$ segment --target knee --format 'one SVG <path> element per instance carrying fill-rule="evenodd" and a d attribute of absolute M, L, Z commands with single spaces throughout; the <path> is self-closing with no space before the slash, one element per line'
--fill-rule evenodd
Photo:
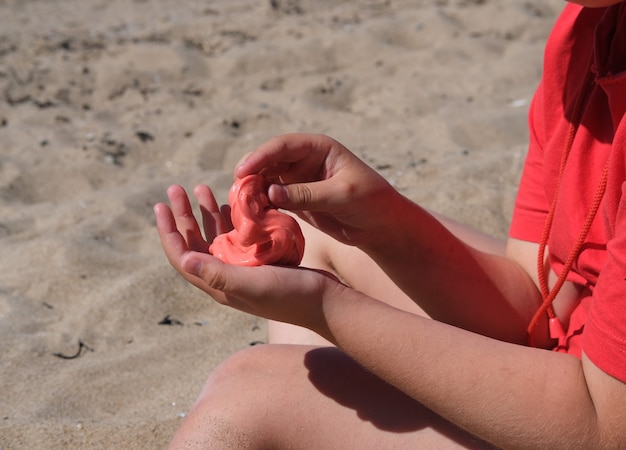
<path fill-rule="evenodd" d="M 328 259 L 328 247 L 333 239 L 305 221 L 294 215 L 294 217 L 300 226 L 302 232 L 305 239 L 305 249 L 303 259 L 308 262 L 307 268 L 311 265 L 318 265 L 325 266 Z"/>
<path fill-rule="evenodd" d="M 268 434 L 267 418 L 272 417 L 271 409 L 275 403 L 272 399 L 272 389 L 275 389 L 271 374 L 276 367 L 278 350 L 269 345 L 263 345 L 246 349 L 235 354 L 226 360 L 211 373 L 196 402 L 178 431 L 171 445 L 171 449 L 218 448 L 222 449 L 257 448 L 267 448 L 271 438 Z"/>

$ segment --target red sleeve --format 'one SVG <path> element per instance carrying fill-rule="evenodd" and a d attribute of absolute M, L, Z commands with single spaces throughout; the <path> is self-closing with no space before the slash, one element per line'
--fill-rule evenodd
<path fill-rule="evenodd" d="M 620 201 L 615 226 L 615 237 L 607 243 L 607 258 L 599 276 L 593 295 L 593 300 L 590 305 L 586 324 L 584 329 L 582 346 L 585 353 L 601 370 L 626 383 L 626 181 L 622 186 L 622 196 Z"/>
<path fill-rule="evenodd" d="M 596 68 L 599 72 L 597 83 L 601 85 L 605 92 L 613 123 L 614 133 L 611 143 L 612 151 L 609 157 L 609 183 L 604 201 L 604 224 L 608 232 L 606 248 L 606 258 L 599 273 L 582 338 L 582 350 L 601 370 L 626 383 L 626 69 L 624 54 L 626 53 L 626 4 L 620 4 L 615 15 L 606 17 L 616 23 L 611 29 L 613 39 L 604 38 L 610 45 L 596 47 Z"/>
<path fill-rule="evenodd" d="M 543 86 L 543 81 L 539 86 L 532 101 L 529 113 L 529 120 L 530 142 L 515 203 L 512 220 L 509 232 L 509 236 L 516 239 L 533 242 L 539 242 L 547 213 L 549 208 L 544 185 L 543 155 L 544 141 Z"/>

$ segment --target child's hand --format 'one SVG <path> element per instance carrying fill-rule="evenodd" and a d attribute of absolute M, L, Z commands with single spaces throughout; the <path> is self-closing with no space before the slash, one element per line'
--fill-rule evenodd
<path fill-rule="evenodd" d="M 337 141 L 323 135 L 291 134 L 272 139 L 247 156 L 235 169 L 235 177 L 241 177 L 258 172 L 276 184 L 270 186 L 268 193 L 270 200 L 275 206 L 293 211 L 318 228 L 342 242 L 359 246 L 379 237 L 388 230 L 390 217 L 399 215 L 397 200 L 400 196 L 387 181 Z"/>
<path fill-rule="evenodd" d="M 304 326 L 320 333 L 326 332 L 321 306 L 323 296 L 345 288 L 331 275 L 324 272 L 305 269 L 274 266 L 247 267 L 225 264 L 208 253 L 208 245 L 216 235 L 230 230 L 230 224 L 221 212 L 209 188 L 205 186 L 199 186 L 195 190 L 202 212 L 206 241 L 202 235 L 199 224 L 194 216 L 186 193 L 181 186 L 172 186 L 167 190 L 171 208 L 160 202 L 154 209 L 161 243 L 169 262 L 187 281 L 210 295 L 220 303 L 257 316 Z"/>

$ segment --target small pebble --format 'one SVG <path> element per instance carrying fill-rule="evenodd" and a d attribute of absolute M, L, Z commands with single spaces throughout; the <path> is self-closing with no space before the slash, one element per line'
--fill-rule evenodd
<path fill-rule="evenodd" d="M 510 104 L 511 107 L 522 107 L 527 105 L 527 100 L 525 99 L 517 99 L 511 101 Z"/>

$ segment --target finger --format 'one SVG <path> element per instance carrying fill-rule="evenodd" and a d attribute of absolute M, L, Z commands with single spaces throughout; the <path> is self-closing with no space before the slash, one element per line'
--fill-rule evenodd
<path fill-rule="evenodd" d="M 188 244 L 178 230 L 172 211 L 168 206 L 162 203 L 157 203 L 154 208 L 154 212 L 156 219 L 157 228 L 162 247 L 171 265 L 178 270 L 180 269 L 180 262 L 181 258 L 189 249 Z"/>
<path fill-rule="evenodd" d="M 162 202 L 154 206 L 154 211 L 157 223 L 157 227 L 162 247 L 167 258 L 174 269 L 185 279 L 195 286 L 216 298 L 220 295 L 210 288 L 203 279 L 183 268 L 183 262 L 186 256 L 191 253 L 186 241 L 180 233 L 177 227 L 175 219 L 169 207 Z M 203 255 L 209 258 L 208 254 L 193 252 L 197 255 Z"/>
<path fill-rule="evenodd" d="M 308 134 L 288 134 L 271 139 L 241 161 L 235 169 L 235 176 L 239 178 L 263 171 L 265 176 L 272 177 L 279 175 L 281 170 L 286 170 L 290 164 L 311 156 L 315 165 L 323 164 L 324 159 L 332 147 L 335 141 L 325 136 Z"/>
<path fill-rule="evenodd" d="M 222 214 L 213 193 L 209 187 L 205 185 L 199 185 L 194 188 L 194 193 L 199 203 L 202 216 L 202 220 L 206 241 L 210 243 L 218 235 L 229 231 L 227 220 L 225 218 Z"/>
<path fill-rule="evenodd" d="M 190 250 L 208 253 L 208 246 L 202 235 L 197 221 L 193 214 L 192 208 L 185 190 L 180 185 L 173 185 L 168 188 L 167 192 L 170 202 L 172 211 L 176 224 L 177 228 L 187 243 Z"/>
<path fill-rule="evenodd" d="M 278 207 L 289 210 L 328 211 L 332 210 L 334 204 L 345 203 L 350 194 L 350 188 L 347 184 L 337 180 L 333 180 L 333 182 L 323 181 L 308 183 L 297 183 L 286 185 L 274 184 L 269 187 L 268 192 L 268 197 L 271 203 Z"/>
<path fill-rule="evenodd" d="M 210 295 L 220 303 L 252 314 L 263 315 L 254 306 L 253 298 L 264 298 L 265 290 L 260 287 L 266 282 L 268 277 L 252 271 L 258 270 L 263 271 L 263 267 L 247 267 L 225 264 L 216 258 L 209 255 L 196 252 L 186 252 L 180 260 L 180 274 L 197 287 Z"/>
<path fill-rule="evenodd" d="M 283 288 L 283 295 L 288 296 L 292 293 L 285 289 L 285 281 L 280 279 L 280 274 L 289 269 L 277 266 L 254 266 L 254 267 L 226 264 L 214 257 L 196 252 L 187 252 L 181 260 L 181 269 L 190 276 L 201 279 L 207 292 L 213 292 L 217 291 L 224 294 L 221 298 L 228 301 L 228 305 L 242 310 L 245 303 L 247 305 L 246 311 L 252 313 L 259 313 L 250 309 L 255 302 L 255 299 L 269 301 L 276 293 L 276 286 L 278 282 Z M 298 285 L 298 294 L 302 286 Z"/>
<path fill-rule="evenodd" d="M 341 286 L 336 280 L 330 277 L 320 277 L 324 273 L 301 268 L 274 266 L 262 266 L 250 267 L 226 264 L 208 255 L 190 252 L 186 255 L 182 266 L 191 273 L 203 279 L 208 290 L 219 291 L 222 295 L 214 298 L 221 303 L 256 316 L 292 323 L 307 327 L 316 326 L 324 322 L 319 303 L 322 295 L 330 289 Z"/>
<path fill-rule="evenodd" d="M 220 232 L 220 234 L 226 232 L 228 232 L 234 228 L 233 224 L 232 223 L 231 213 L 231 209 L 230 205 L 225 204 L 220 207 L 220 209 L 221 215 L 224 221 L 224 230 Z"/>
<path fill-rule="evenodd" d="M 249 152 L 245 154 L 244 154 L 236 164 L 235 163 L 234 179 L 237 179 L 236 172 L 238 167 L 242 165 L 253 152 Z"/>

